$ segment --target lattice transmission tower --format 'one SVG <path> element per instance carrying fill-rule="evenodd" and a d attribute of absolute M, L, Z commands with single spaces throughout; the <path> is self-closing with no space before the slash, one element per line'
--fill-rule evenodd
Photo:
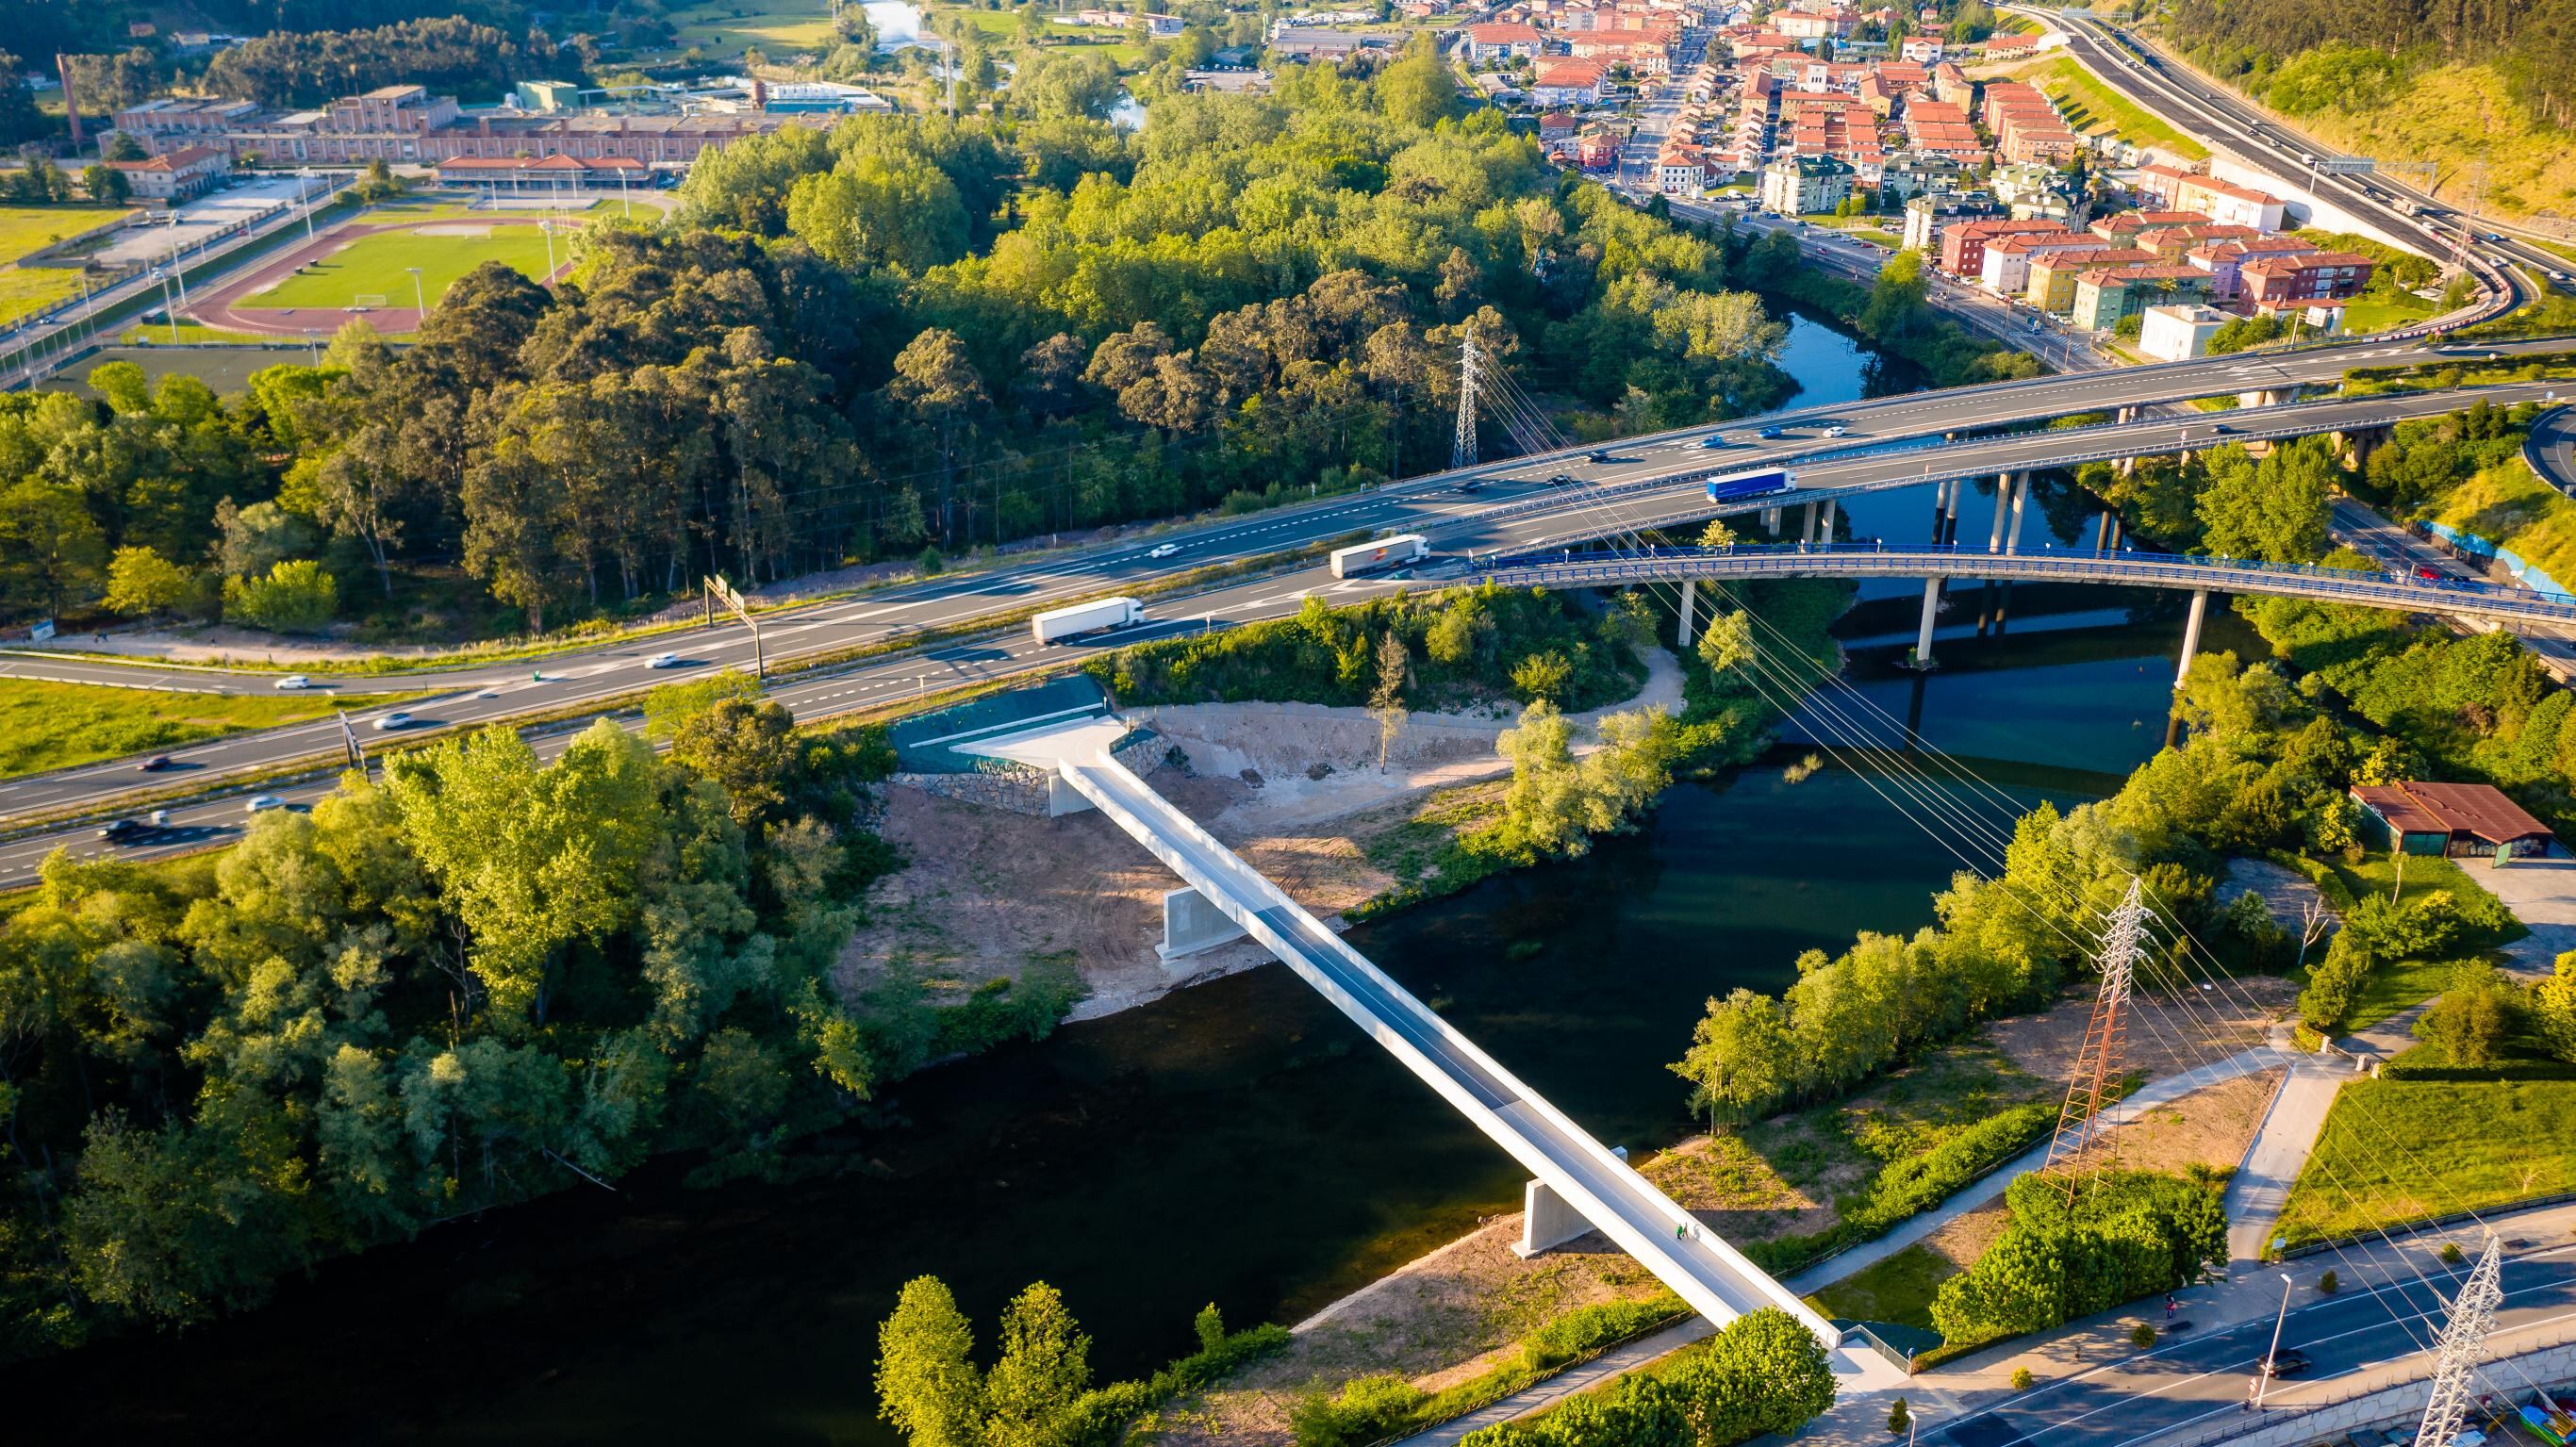
<path fill-rule="evenodd" d="M 1481 380 L 1481 359 L 1474 327 L 1470 324 L 1464 328 L 1458 405 L 1451 468 L 1461 469 L 1473 466 L 1479 459 L 1478 432 L 1478 393 Z"/>
<path fill-rule="evenodd" d="M 2104 1148 L 2091 1164 L 2096 1175 L 2112 1151 L 2103 1131 L 2103 1111 L 2119 1079 L 2125 1036 L 2125 1015 L 2136 964 L 2144 948 L 2148 911 L 2142 902 L 2140 883 L 2133 878 L 2122 904 L 2109 915 L 2099 949 L 2100 983 L 2087 1031 L 2042 1171 L 2055 1176 L 2071 1201 L 2084 1173 L 2084 1162 L 2096 1143 Z"/>
<path fill-rule="evenodd" d="M 2502 1297 L 2500 1286 L 2501 1241 L 2490 1232 L 2478 1261 L 2453 1305 L 2439 1343 L 2432 1392 L 2416 1441 L 2417 1447 L 2451 1447 L 2463 1428 L 2473 1402 L 2477 1366 L 2483 1358 L 2485 1340 Z"/>

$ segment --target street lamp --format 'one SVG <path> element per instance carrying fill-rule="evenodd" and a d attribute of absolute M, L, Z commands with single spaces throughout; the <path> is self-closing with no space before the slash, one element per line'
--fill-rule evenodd
<path fill-rule="evenodd" d="M 416 328 L 425 322 L 428 309 L 426 305 L 422 278 L 423 268 L 416 266 L 405 267 L 414 282 L 417 316 L 415 324 Z"/>
<path fill-rule="evenodd" d="M 546 245 L 548 260 L 546 282 L 551 285 L 556 268 L 552 238 L 553 222 L 551 217 L 540 219 L 538 224 Z"/>
<path fill-rule="evenodd" d="M 2278 1273 L 2284 1284 L 2284 1291 L 2270 1348 L 2258 1365 L 2253 1386 L 2253 1409 L 2260 1411 L 2274 1369 L 2293 1280 L 2288 1273 Z"/>

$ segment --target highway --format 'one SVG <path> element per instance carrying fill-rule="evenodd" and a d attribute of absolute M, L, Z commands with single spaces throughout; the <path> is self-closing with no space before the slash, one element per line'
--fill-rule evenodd
<path fill-rule="evenodd" d="M 1597 483 L 1549 488 L 1553 464 L 1499 463 L 1476 469 L 1477 491 L 1460 491 L 1465 476 L 1400 484 L 1286 517 L 1273 514 L 1170 536 L 1183 550 L 1158 561 L 1137 544 L 1084 559 L 1053 559 L 1004 573 L 925 585 L 916 596 L 843 601 L 788 615 L 826 646 L 845 646 L 856 637 L 1092 592 L 1218 556 L 1243 556 L 1361 529 L 1419 529 L 1444 556 L 1523 553 L 1717 516 L 2066 463 L 2080 458 L 2168 452 L 2184 445 L 2336 430 L 2403 415 L 2432 415 L 2463 405 L 2464 394 L 2429 393 L 2304 403 L 2067 430 L 1984 435 L 1948 444 L 1868 451 L 1889 439 L 1860 431 L 1828 440 L 1812 416 L 1769 448 L 1701 446 L 1706 429 L 1652 445 L 1622 444 L 1585 470 Z M 851 664 L 845 669 L 776 684 L 770 695 L 806 720 L 902 702 L 966 684 L 1067 665 L 1086 645 L 1041 646 L 1019 629 Z M 748 661 L 749 638 L 735 626 L 598 650 L 551 685 L 516 680 L 405 706 L 426 725 L 503 717 L 515 699 L 549 689 L 606 697 Z M 1336 581 L 1314 566 L 1221 584 L 1151 605 L 1157 621 L 1091 643 L 1108 646 L 1293 613 L 1310 593 L 1354 601 L 1407 585 L 1388 576 Z M 111 764 L 0 783 L 0 803 L 23 813 L 111 798 L 113 790 L 188 774 L 137 774 L 131 764 Z M 237 796 L 172 806 L 169 829 L 117 850 L 121 857 L 151 859 L 230 839 L 245 821 Z M 337 722 L 239 736 L 175 755 L 218 781 L 216 759 L 298 758 L 337 749 Z M 1670 478 L 1782 456 L 1791 448 L 1798 486 L 1785 494 L 1713 505 L 1700 487 Z M 107 848 L 91 826 L 42 830 L 0 845 L 0 888 L 25 883 L 57 843 L 86 854 Z M 2540 383 L 2475 391 L 2503 403 L 2545 392 Z M 654 653 L 674 650 L 689 666 L 664 672 L 645 666 Z M 275 790 L 290 804 L 320 796 L 323 784 Z M 764 624 L 776 660 L 784 630 Z M 1866 403 L 1825 414 L 1860 417 Z"/>
<path fill-rule="evenodd" d="M 2534 279 L 2571 269 L 2567 259 L 2493 228 L 2469 229 L 2466 222 L 2408 215 L 2395 204 L 2399 198 L 2446 213 L 2451 208 L 2389 176 L 2344 174 L 2322 169 L 2324 163 L 2349 159 L 2296 131 L 2241 97 L 2145 45 L 2133 49 L 2115 29 L 2089 13 L 2005 7 L 2066 35 L 2069 51 L 2103 81 L 2200 140 L 2267 164 L 2285 180 L 2304 181 L 2313 192 L 2396 236 L 2412 238 L 2426 255 L 2444 257 L 2462 244 L 2488 261 L 2528 269 Z M 2529 282 L 2506 272 L 2518 297 L 2529 297 Z"/>
<path fill-rule="evenodd" d="M 2165 1346 L 2048 1383 L 1990 1410 L 1947 1425 L 1937 1434 L 1962 1447 L 2121 1447 L 2197 1427 L 2213 1432 L 2240 1423 L 2248 1431 L 2259 1424 L 2246 1410 L 2251 1372 L 2268 1349 L 2274 1322 L 2267 1317 L 2201 1336 L 2185 1334 Z M 2298 1411 L 2302 1401 L 2329 1398 L 2339 1380 L 2419 1356 L 2439 1331 L 2457 1283 L 2440 1267 L 2427 1267 L 2428 1277 L 2368 1291 L 2357 1286 L 2289 1311 L 2280 1344 L 2309 1358 L 2309 1369 L 2268 1392 L 2267 1419 Z M 2491 1339 L 2510 1346 L 2519 1337 L 2527 1349 L 2576 1335 L 2576 1247 L 2507 1246 L 2501 1280 L 2505 1294 Z M 2494 1361 L 2482 1368 L 2483 1382 L 2494 1392 L 2526 1397 L 2529 1391 L 2508 1362 Z"/>
<path fill-rule="evenodd" d="M 2576 405 L 2546 412 L 2536 419 L 2526 439 L 2524 451 L 2527 462 L 2539 477 L 2562 492 L 2576 495 Z"/>

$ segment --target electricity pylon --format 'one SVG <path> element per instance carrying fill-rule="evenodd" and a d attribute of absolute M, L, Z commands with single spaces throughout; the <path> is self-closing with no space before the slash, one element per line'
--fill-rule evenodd
<path fill-rule="evenodd" d="M 1459 398 L 1451 467 L 1455 469 L 1473 466 L 1479 459 L 1477 420 L 1482 361 L 1474 329 L 1471 323 L 1464 328 L 1461 365 Z"/>
<path fill-rule="evenodd" d="M 2056 1172 L 2069 1201 L 2076 1193 L 2080 1163 L 2097 1140 L 2106 1144 L 2101 1118 L 2109 1094 L 2117 1085 L 2125 1035 L 2125 1012 L 2136 963 L 2143 948 L 2147 911 L 2142 902 L 2140 884 L 2133 878 L 2123 903 L 2109 915 L 2099 948 L 2100 983 L 2089 1024 L 2042 1172 Z"/>
<path fill-rule="evenodd" d="M 2485 1341 L 2500 1300 L 2500 1240 L 2490 1232 L 2477 1264 L 2453 1304 L 2440 1340 L 2431 1396 L 2417 1437 L 2417 1447 L 2452 1447 L 2472 1407 L 2477 1365 L 2483 1358 Z"/>

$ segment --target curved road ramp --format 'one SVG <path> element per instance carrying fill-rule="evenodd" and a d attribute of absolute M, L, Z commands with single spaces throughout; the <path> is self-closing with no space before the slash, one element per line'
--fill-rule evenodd
<path fill-rule="evenodd" d="M 1596 1228 L 1709 1320 L 1720 1325 L 1765 1306 L 1794 1315 L 1832 1352 L 1843 1385 L 1856 1387 L 1897 1380 L 1898 1369 L 1858 1345 L 1842 1348 L 1843 1334 L 1586 1133 L 1108 754 L 1129 731 L 1125 721 L 1111 717 L 1048 726 L 959 748 L 1048 769 L 1171 868 L 1202 900 L 1272 952 L 1530 1171 L 1523 1253 L 1545 1250 Z"/>

